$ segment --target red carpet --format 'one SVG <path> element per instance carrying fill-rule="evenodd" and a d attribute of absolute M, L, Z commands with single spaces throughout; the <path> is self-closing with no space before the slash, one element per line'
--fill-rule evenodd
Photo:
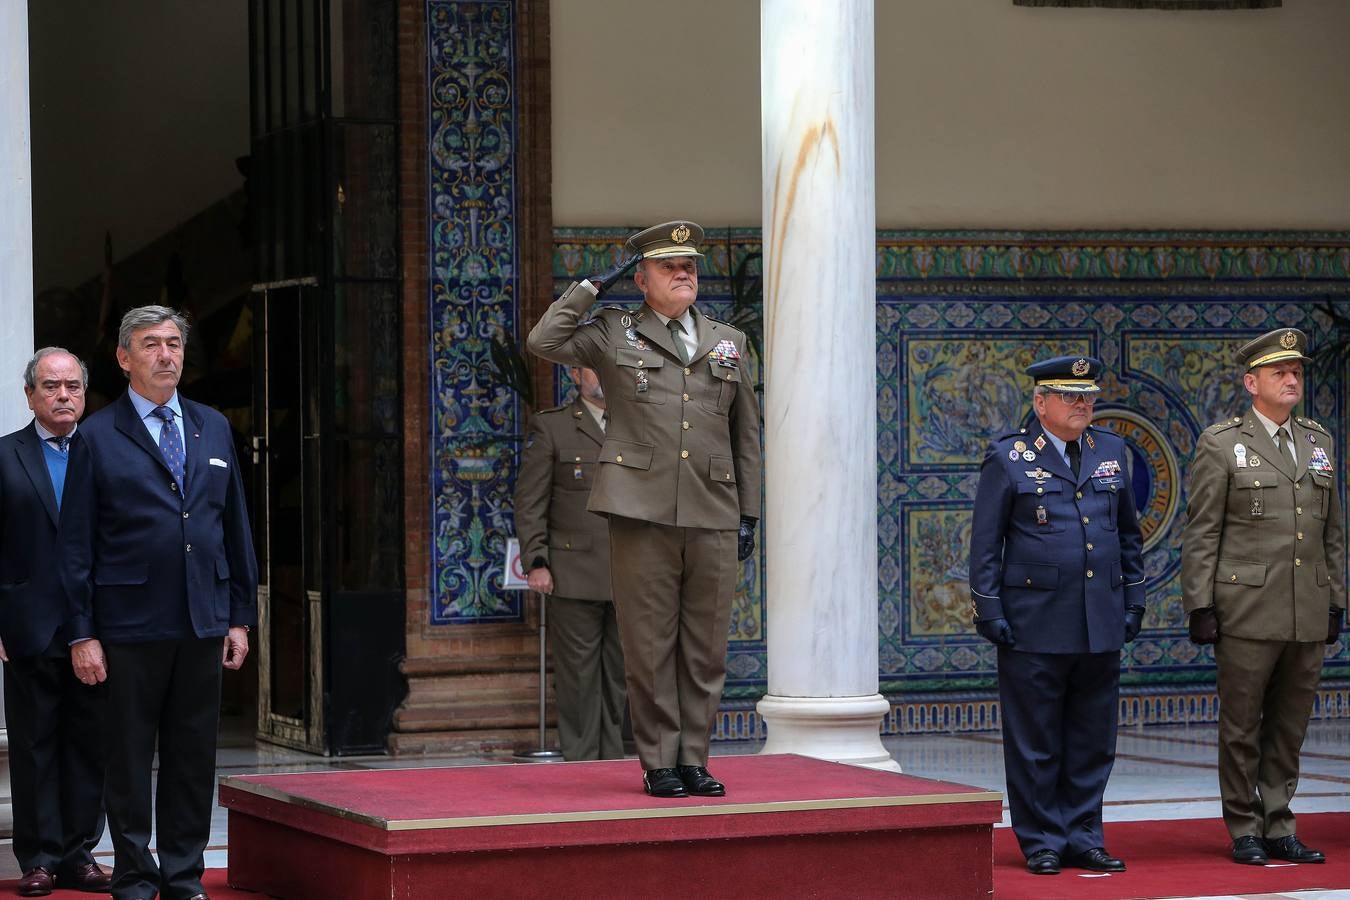
<path fill-rule="evenodd" d="M 203 879 L 203 885 L 212 900 L 263 900 L 264 895 L 235 890 L 227 886 L 225 871 L 220 869 L 207 869 Z M 106 896 L 75 891 L 58 889 L 49 896 L 58 900 L 88 900 L 92 897 Z M 18 880 L 9 881 L 0 881 L 0 889 L 13 896 Z"/>
<path fill-rule="evenodd" d="M 995 829 L 994 845 L 995 897 L 1034 900 L 1118 900 L 1268 893 L 1298 890 L 1350 888 L 1350 813 L 1298 814 L 1298 834 L 1309 845 L 1325 852 L 1329 862 L 1319 865 L 1244 866 L 1230 862 L 1228 835 L 1221 820 L 1183 820 L 1107 823 L 1105 832 L 1108 850 L 1127 861 L 1127 872 L 1105 876 L 1069 868 L 1057 876 L 1033 876 L 1025 870 L 1025 862 L 1010 828 Z"/>

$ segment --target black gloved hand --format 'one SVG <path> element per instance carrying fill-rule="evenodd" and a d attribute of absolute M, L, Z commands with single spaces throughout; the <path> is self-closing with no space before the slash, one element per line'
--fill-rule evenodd
<path fill-rule="evenodd" d="M 1217 643 L 1219 636 L 1219 629 L 1216 615 L 1213 606 L 1195 610 L 1190 614 L 1188 623 L 1190 640 L 1197 645 L 1204 645 Z"/>
<path fill-rule="evenodd" d="M 1142 626 L 1142 619 L 1145 611 L 1144 607 L 1136 606 L 1126 608 L 1124 623 L 1124 639 L 1127 643 L 1135 639 L 1140 631 Z"/>
<path fill-rule="evenodd" d="M 642 258 L 642 253 L 638 252 L 620 263 L 615 267 L 603 273 L 592 275 L 588 279 L 597 292 L 597 297 L 609 288 Z"/>
<path fill-rule="evenodd" d="M 1325 642 L 1327 646 L 1334 644 L 1338 639 L 1341 627 L 1341 609 L 1332 607 L 1329 611 L 1328 630 Z"/>
<path fill-rule="evenodd" d="M 1015 645 L 1014 635 L 1010 624 L 1006 618 L 1000 617 L 977 621 L 976 626 L 977 634 L 994 644 L 1011 647 Z"/>
<path fill-rule="evenodd" d="M 743 562 L 751 556 L 755 548 L 755 530 L 757 519 L 741 516 L 737 540 L 737 562 Z"/>

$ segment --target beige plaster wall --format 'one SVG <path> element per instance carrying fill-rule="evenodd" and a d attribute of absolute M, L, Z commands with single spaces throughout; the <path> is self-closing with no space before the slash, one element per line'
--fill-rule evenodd
<path fill-rule="evenodd" d="M 879 228 L 1350 228 L 1350 1 L 1286 0 L 1283 9 L 1247 12 L 1188 12 L 1025 9 L 1004 0 L 877 0 L 877 219 Z M 552 0 L 554 220 L 557 225 L 642 224 L 682 215 L 717 224 L 759 224 L 759 0 L 681 0 L 677 5 L 621 0 Z"/>

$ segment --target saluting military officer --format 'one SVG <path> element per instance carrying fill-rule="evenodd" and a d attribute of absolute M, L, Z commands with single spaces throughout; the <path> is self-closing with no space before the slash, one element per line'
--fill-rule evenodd
<path fill-rule="evenodd" d="M 761 454 L 758 404 L 745 364 L 745 337 L 741 331 L 703 315 L 695 306 L 702 229 L 692 222 L 674 221 L 640 231 L 626 240 L 627 260 L 609 273 L 574 283 L 549 308 L 528 336 L 529 350 L 552 361 L 596 370 L 611 414 L 587 508 L 609 517 L 612 583 L 624 655 L 633 730 L 648 794 L 661 797 L 722 796 L 726 789 L 707 769 L 708 745 L 723 686 L 731 605 L 742 561 L 754 550 L 754 528 L 759 516 Z M 607 306 L 582 323 L 599 294 L 640 258 L 634 279 L 646 302 L 636 311 Z"/>
<path fill-rule="evenodd" d="M 969 571 L 974 619 L 978 633 L 997 646 L 1005 767 L 1012 826 L 1032 874 L 1058 875 L 1062 864 L 1097 871 L 1123 871 L 1126 865 L 1103 847 L 1102 798 L 1115 756 L 1120 650 L 1140 629 L 1145 601 L 1141 534 L 1131 493 L 1125 442 L 1113 433 L 1090 426 L 1102 364 L 1095 358 L 1059 357 L 1036 363 L 1025 370 L 1035 381 L 1032 403 L 1038 421 L 1029 428 L 1000 437 L 991 444 L 982 467 L 973 514 Z"/>
<path fill-rule="evenodd" d="M 1260 865 L 1272 858 L 1301 863 L 1323 863 L 1325 854 L 1305 846 L 1297 836 L 1290 803 L 1298 781 L 1300 753 L 1319 680 L 1325 645 L 1336 642 L 1345 605 L 1343 530 L 1332 435 L 1316 421 L 1290 415 L 1302 398 L 1306 335 L 1297 329 L 1281 328 L 1254 339 L 1237 352 L 1253 407 L 1245 414 L 1211 426 L 1200 435 L 1190 473 L 1186 526 L 1183 534 L 1182 585 L 1191 638 L 1198 644 L 1214 644 L 1220 702 L 1218 764 L 1224 820 L 1232 839 L 1234 862 Z"/>
<path fill-rule="evenodd" d="M 530 589 L 547 596 L 559 738 L 565 760 L 621 759 L 624 755 L 621 729 L 626 701 L 622 653 L 611 592 L 607 520 L 585 509 L 607 423 L 604 393 L 593 370 L 572 366 L 570 373 L 578 394 L 571 404 L 537 412 L 531 419 L 515 490 L 515 523 Z"/>

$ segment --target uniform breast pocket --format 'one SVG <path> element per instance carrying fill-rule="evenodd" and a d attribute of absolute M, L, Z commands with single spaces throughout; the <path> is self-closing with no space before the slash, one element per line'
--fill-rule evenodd
<path fill-rule="evenodd" d="M 1333 501 L 1333 480 L 1331 476 L 1313 472 L 1309 473 L 1314 486 L 1314 491 L 1312 497 L 1312 513 L 1315 518 L 1324 520 L 1328 516 L 1330 505 Z"/>
<path fill-rule="evenodd" d="M 1273 470 L 1253 471 L 1249 469 L 1236 471 L 1232 477 L 1233 489 L 1230 500 L 1230 513 L 1240 518 L 1259 519 L 1266 520 L 1278 518 L 1278 514 L 1272 506 L 1271 499 L 1274 495 L 1270 492 L 1275 485 L 1276 475 Z"/>
<path fill-rule="evenodd" d="M 208 464 L 205 468 L 205 476 L 198 481 L 204 482 L 204 496 L 210 506 L 219 509 L 224 509 L 229 486 L 230 474 L 228 469 L 214 464 Z M 188 485 L 189 498 L 194 486 Z"/>
<path fill-rule="evenodd" d="M 1022 519 L 1026 529 L 1039 533 L 1052 534 L 1063 532 L 1066 524 L 1063 502 L 1064 483 L 1057 478 L 1041 479 L 1042 484 L 1030 478 L 1016 482 L 1017 497 L 1014 506 L 1014 514 Z"/>
<path fill-rule="evenodd" d="M 554 481 L 557 486 L 567 490 L 589 490 L 593 481 L 595 465 L 587 453 L 577 448 L 560 448 L 557 453 Z"/>
<path fill-rule="evenodd" d="M 741 372 L 738 366 L 721 365 L 716 359 L 710 357 L 707 361 L 710 373 L 716 385 L 709 389 L 703 401 L 704 408 L 720 415 L 727 415 L 734 401 L 741 379 Z"/>
<path fill-rule="evenodd" d="M 1123 489 L 1123 479 L 1117 476 L 1102 478 L 1092 478 L 1091 482 L 1094 495 L 1099 499 L 1098 508 L 1105 507 L 1105 511 L 1098 513 L 1101 527 L 1107 531 L 1115 531 L 1116 527 L 1120 491 Z"/>
<path fill-rule="evenodd" d="M 620 378 L 620 388 L 625 395 L 639 402 L 659 404 L 666 402 L 663 393 L 660 389 L 660 384 L 664 371 L 665 360 L 658 351 L 651 349 L 645 351 L 619 347 L 615 352 L 615 362 Z"/>

